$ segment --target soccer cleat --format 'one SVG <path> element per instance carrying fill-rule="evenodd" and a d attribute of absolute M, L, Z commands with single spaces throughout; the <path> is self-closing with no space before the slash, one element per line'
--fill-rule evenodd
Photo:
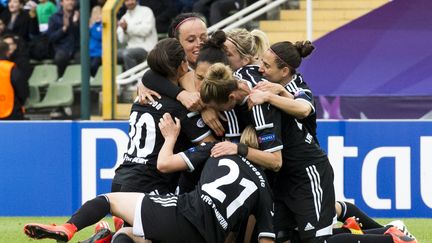
<path fill-rule="evenodd" d="M 361 228 L 362 224 L 358 222 L 358 218 L 357 220 L 354 216 L 352 217 L 347 218 L 342 226 L 342 227 L 347 229 L 353 234 L 364 234 Z"/>
<path fill-rule="evenodd" d="M 392 238 L 394 243 L 417 243 L 417 240 L 406 235 L 401 231 L 395 227 L 393 226 L 392 226 L 383 234 L 386 235 L 390 235 Z"/>
<path fill-rule="evenodd" d="M 416 239 L 408 230 L 406 226 L 403 221 L 399 220 L 394 220 L 396 221 L 391 221 L 391 222 L 385 225 L 386 226 L 391 226 L 395 227 L 407 236 L 411 238 Z"/>
<path fill-rule="evenodd" d="M 120 230 L 123 226 L 124 224 L 124 220 L 118 217 L 114 216 L 113 215 L 113 219 L 115 228 L 116 231 Z"/>
<path fill-rule="evenodd" d="M 92 236 L 90 238 L 80 242 L 78 243 L 110 243 L 112 239 L 113 234 L 112 233 L 108 228 L 102 228 L 98 231 Z"/>
<path fill-rule="evenodd" d="M 67 223 L 63 225 L 57 226 L 55 224 L 51 225 L 37 224 L 26 224 L 24 227 L 24 233 L 31 238 L 40 239 L 48 238 L 57 240 L 59 242 L 66 242 L 70 240 L 77 231 L 77 229 L 75 225 Z"/>
<path fill-rule="evenodd" d="M 95 229 L 95 233 L 96 233 L 101 230 L 105 228 L 106 229 L 111 230 L 109 225 L 108 222 L 104 221 L 100 221 L 100 222 L 96 224 Z"/>

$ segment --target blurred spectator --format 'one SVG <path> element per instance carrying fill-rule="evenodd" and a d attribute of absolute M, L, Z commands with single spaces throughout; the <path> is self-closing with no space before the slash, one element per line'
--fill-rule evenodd
<path fill-rule="evenodd" d="M 2 37 L 3 41 L 8 44 L 9 48 L 8 56 L 8 60 L 15 63 L 17 67 L 20 71 L 21 73 L 21 77 L 23 81 L 27 82 L 30 77 L 33 70 L 32 66 L 31 66 L 29 61 L 30 59 L 28 49 L 25 43 L 21 40 L 19 36 L 12 34 L 7 34 Z"/>
<path fill-rule="evenodd" d="M 92 9 L 96 6 L 98 6 L 103 7 L 106 1 L 107 0 L 91 0 L 90 3 L 90 8 Z"/>
<path fill-rule="evenodd" d="M 23 106 L 25 102 L 28 97 L 29 93 L 28 83 L 22 79 L 20 73 L 18 69 L 13 62 L 6 60 L 8 59 L 9 47 L 7 43 L 0 41 L 0 120 L 20 120 L 24 119 L 24 110 Z"/>
<path fill-rule="evenodd" d="M 40 32 L 44 32 L 48 30 L 48 25 L 49 19 L 54 13 L 58 11 L 57 7 L 55 3 L 49 0 L 39 0 L 39 3 L 36 8 L 36 12 L 38 20 L 39 26 L 39 30 Z"/>
<path fill-rule="evenodd" d="M 47 59 L 53 59 L 54 55 L 54 51 L 53 46 L 48 36 L 48 32 L 45 32 L 33 39 L 31 42 L 28 46 L 30 57 L 32 59 L 41 61 Z"/>
<path fill-rule="evenodd" d="M 37 2 L 39 1 L 35 0 L 24 0 L 23 3 L 23 9 L 26 10 L 31 18 L 37 17 L 36 14 L 36 8 L 38 4 Z"/>
<path fill-rule="evenodd" d="M 194 4 L 193 11 L 202 13 L 209 21 L 210 25 L 213 25 L 222 20 L 230 16 L 232 11 L 241 9 L 243 7 L 242 0 L 199 0 Z"/>
<path fill-rule="evenodd" d="M 146 60 L 146 58 L 148 53 L 156 44 L 158 40 L 155 23 L 155 18 L 151 9 L 147 7 L 138 5 L 137 0 L 125 0 L 124 4 L 127 10 L 125 14 L 121 18 L 118 23 L 117 34 L 119 42 L 126 45 L 124 48 L 118 50 L 118 54 L 119 60 L 123 62 L 125 70 L 129 69 Z"/>
<path fill-rule="evenodd" d="M 193 8 L 192 11 L 195 12 L 201 13 L 206 19 L 208 23 L 210 12 L 210 7 L 213 2 L 218 1 L 216 0 L 198 0 L 193 4 Z"/>
<path fill-rule="evenodd" d="M 6 27 L 10 32 L 19 36 L 23 38 L 27 43 L 35 36 L 39 34 L 39 29 L 37 19 L 34 14 L 29 14 L 29 12 L 23 9 L 24 0 L 10 0 L 8 3 L 8 8 L 4 10 L 1 14 L 0 18 L 4 21 Z"/>
<path fill-rule="evenodd" d="M 0 12 L 2 12 L 5 8 L 6 10 L 7 6 L 8 0 L 0 0 Z"/>
<path fill-rule="evenodd" d="M 76 0 L 61 0 L 61 4 L 62 8 L 60 10 L 50 17 L 49 21 L 48 34 L 49 39 L 53 45 L 55 54 L 54 55 L 54 62 L 57 66 L 59 78 L 63 76 L 65 70 L 71 59 L 75 60 L 76 63 L 79 63 L 80 56 L 79 49 L 80 40 L 79 19 L 79 11 L 75 9 Z"/>
<path fill-rule="evenodd" d="M 6 26 L 3 20 L 1 18 L 0 21 L 0 36 L 2 36 L 8 32 L 8 29 L 7 31 Z"/>
<path fill-rule="evenodd" d="M 89 44 L 90 60 L 90 65 L 91 75 L 94 76 L 102 62 L 101 55 L 102 57 L 102 10 L 101 6 L 95 6 L 92 10 L 89 26 L 90 36 Z"/>
<path fill-rule="evenodd" d="M 241 1 L 242 0 L 217 0 L 219 1 L 214 1 L 210 8 L 210 13 L 209 20 L 211 25 L 213 25 L 228 17 L 232 14 L 233 11 L 237 11 L 243 8 Z"/>
<path fill-rule="evenodd" d="M 178 6 L 176 7 L 178 8 L 180 13 L 186 13 L 194 11 L 193 10 L 193 8 L 194 4 L 199 0 L 178 0 L 177 3 Z"/>
<path fill-rule="evenodd" d="M 167 33 L 168 28 L 171 22 L 172 17 L 177 15 L 178 13 L 177 9 L 176 4 L 174 1 L 170 0 L 140 0 L 140 4 L 147 7 L 151 8 L 156 19 L 156 28 L 158 33 Z"/>

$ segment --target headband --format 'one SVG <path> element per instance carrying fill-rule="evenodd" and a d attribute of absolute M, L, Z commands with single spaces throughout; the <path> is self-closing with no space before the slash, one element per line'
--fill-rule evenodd
<path fill-rule="evenodd" d="M 247 54 L 247 53 L 243 47 L 239 45 L 239 43 L 235 41 L 235 40 L 230 37 L 227 37 L 227 41 L 228 40 L 234 44 L 236 48 L 242 56 L 250 56 L 250 54 Z"/>
<path fill-rule="evenodd" d="M 193 16 L 191 17 L 185 18 L 185 19 L 178 23 L 174 29 L 173 30 L 173 35 L 175 38 L 175 34 L 176 32 L 182 24 L 190 20 L 198 19 L 202 20 L 202 19 L 198 17 Z"/>
<path fill-rule="evenodd" d="M 285 61 L 278 55 L 274 52 L 274 50 L 270 47 L 268 50 L 274 54 L 277 58 L 278 59 L 289 68 L 295 70 L 295 68 L 294 68 Z"/>

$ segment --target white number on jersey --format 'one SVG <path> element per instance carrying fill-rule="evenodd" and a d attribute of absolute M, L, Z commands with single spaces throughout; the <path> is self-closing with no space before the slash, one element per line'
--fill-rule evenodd
<path fill-rule="evenodd" d="M 201 189 L 206 192 L 212 197 L 216 199 L 222 203 L 225 201 L 226 195 L 222 190 L 218 189 L 221 186 L 230 184 L 236 181 L 239 176 L 239 168 L 236 162 L 232 160 L 228 159 L 220 159 L 218 165 L 219 166 L 227 166 L 230 170 L 228 174 L 210 183 L 203 184 Z M 242 178 L 239 184 L 245 188 L 238 197 L 233 200 L 227 207 L 227 218 L 229 218 L 245 201 L 252 193 L 258 189 L 254 182 L 249 180 L 245 178 Z"/>
<path fill-rule="evenodd" d="M 132 155 L 136 148 L 137 150 L 137 157 L 141 157 L 143 158 L 149 155 L 154 150 L 156 135 L 156 129 L 154 120 L 152 116 L 148 113 L 143 113 L 137 121 L 138 112 L 134 111 L 131 115 L 129 120 L 130 126 L 130 131 L 129 136 L 131 139 L 130 146 L 128 149 L 127 153 Z M 144 146 L 143 148 L 140 148 L 140 142 L 142 134 L 142 128 L 145 123 L 146 132 Z"/>

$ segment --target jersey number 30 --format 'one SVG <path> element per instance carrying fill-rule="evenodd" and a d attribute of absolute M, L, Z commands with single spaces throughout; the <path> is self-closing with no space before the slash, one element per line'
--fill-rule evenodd
<path fill-rule="evenodd" d="M 239 176 L 239 168 L 237 164 L 233 160 L 227 159 L 221 159 L 218 164 L 218 166 L 226 166 L 230 169 L 228 174 L 210 183 L 203 184 L 201 189 L 206 192 L 212 197 L 223 203 L 226 198 L 226 194 L 222 190 L 218 189 L 220 186 L 227 185 L 231 184 L 235 182 Z M 245 178 L 242 178 L 239 183 L 244 189 L 227 207 L 226 211 L 228 219 L 240 206 L 243 205 L 245 201 L 253 192 L 257 190 L 257 187 L 254 182 Z"/>
<path fill-rule="evenodd" d="M 131 114 L 129 122 L 130 124 L 130 130 L 129 137 L 131 138 L 130 145 L 128 149 L 127 153 L 132 155 L 136 148 L 137 152 L 136 157 L 145 157 L 154 151 L 156 136 L 156 128 L 155 124 L 154 119 L 149 113 L 145 113 L 140 116 L 137 122 L 137 117 L 138 113 L 136 111 Z M 142 149 L 140 143 L 142 136 L 142 130 L 145 124 L 146 133 L 145 138 L 144 146 Z"/>

